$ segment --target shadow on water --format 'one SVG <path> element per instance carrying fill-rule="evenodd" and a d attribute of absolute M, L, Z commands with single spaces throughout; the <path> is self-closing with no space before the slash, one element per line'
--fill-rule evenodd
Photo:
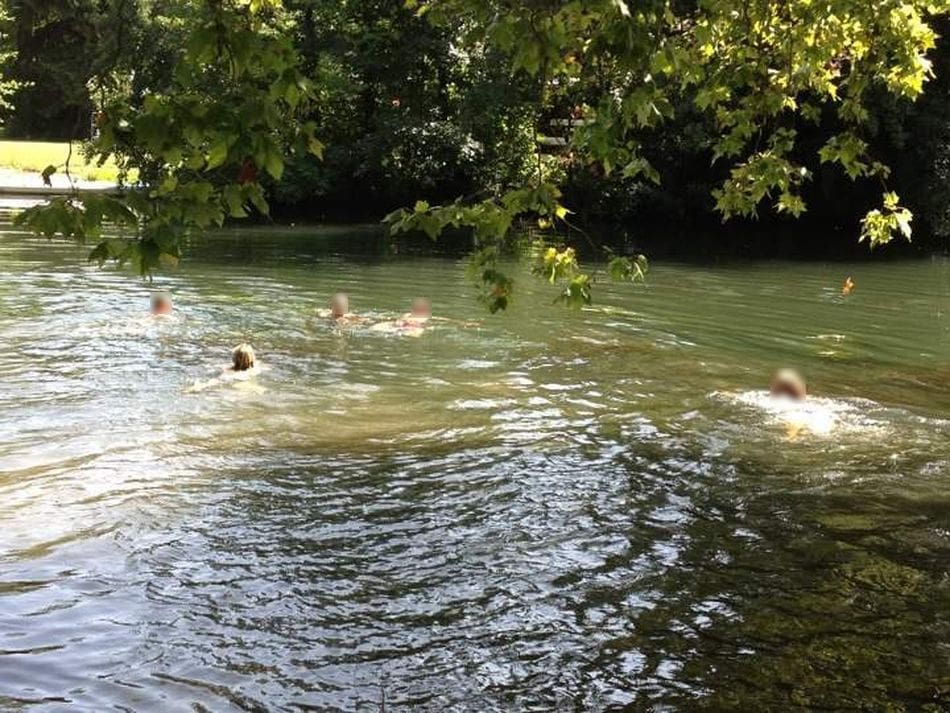
<path fill-rule="evenodd" d="M 148 287 L 125 274 L 89 268 L 75 249 L 6 232 L 0 238 L 0 526 L 0 707 L 12 710 L 500 710 L 942 710 L 950 707 L 950 433 L 949 264 L 933 262 L 821 266 L 777 263 L 709 268 L 659 264 L 644 287 L 601 286 L 597 307 L 576 315 L 551 306 L 552 294 L 525 277 L 511 313 L 488 319 L 478 310 L 458 259 L 395 256 L 375 250 L 372 233 L 298 231 L 291 236 L 251 233 L 208 239 L 181 271 L 155 281 L 176 296 L 177 318 L 158 322 L 143 317 Z M 417 292 L 431 296 L 438 314 L 481 326 L 445 323 L 416 338 L 362 329 L 337 330 L 312 316 L 336 290 L 347 290 L 356 309 L 380 321 L 400 314 Z M 796 427 L 757 393 L 775 365 L 805 370 L 829 428 Z M 214 374 L 234 343 L 251 340 L 268 369 L 253 381 L 189 393 L 189 386 Z M 836 289 L 850 272 L 860 289 L 846 301 Z"/>

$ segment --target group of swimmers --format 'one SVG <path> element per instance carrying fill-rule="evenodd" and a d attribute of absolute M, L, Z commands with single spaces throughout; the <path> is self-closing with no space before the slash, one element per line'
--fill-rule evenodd
<path fill-rule="evenodd" d="M 369 317 L 358 315 L 350 311 L 349 297 L 344 293 L 337 293 L 331 297 L 329 309 L 321 310 L 317 313 L 319 317 L 330 320 L 333 325 L 340 327 L 370 324 L 370 329 L 377 331 L 401 331 L 417 337 L 433 318 L 431 303 L 426 297 L 417 297 L 412 300 L 409 311 L 395 320 L 387 320 L 374 323 Z"/>
<path fill-rule="evenodd" d="M 320 310 L 318 316 L 339 327 L 370 324 L 369 329 L 379 331 L 396 331 L 412 336 L 419 336 L 433 319 L 431 303 L 426 297 L 413 298 L 409 312 L 394 320 L 373 323 L 371 318 L 351 313 L 348 295 L 342 292 L 332 295 L 328 309 Z M 807 395 L 806 382 L 799 373 L 791 369 L 781 369 L 774 374 L 768 390 L 773 397 L 781 397 L 796 401 L 804 401 Z M 252 346 L 245 342 L 233 348 L 231 355 L 231 366 L 227 369 L 232 372 L 246 374 L 257 369 L 258 363 Z M 168 293 L 161 292 L 151 295 L 151 315 L 158 317 L 171 315 L 173 311 L 172 299 Z M 479 323 L 461 323 L 465 326 L 473 326 Z"/>
<path fill-rule="evenodd" d="M 231 359 L 231 365 L 228 370 L 237 373 L 248 374 L 256 369 L 257 365 L 256 355 L 251 345 L 244 343 L 232 348 Z M 152 317 L 170 317 L 173 313 L 173 304 L 170 294 L 163 292 L 152 294 L 150 302 Z"/>
<path fill-rule="evenodd" d="M 328 320 L 332 325 L 340 327 L 362 325 L 369 325 L 370 330 L 397 332 L 410 336 L 420 336 L 433 319 L 431 303 L 426 297 L 418 297 L 412 300 L 409 312 L 394 320 L 375 322 L 368 317 L 357 315 L 350 311 L 349 298 L 345 293 L 336 293 L 331 299 L 329 309 L 321 310 L 317 313 L 319 317 Z M 245 342 L 232 349 L 229 371 L 239 373 L 248 373 L 257 369 L 258 363 L 253 347 Z M 174 309 L 171 296 L 165 292 L 158 292 L 151 296 L 151 314 L 155 317 L 167 317 L 172 315 Z M 479 323 L 464 323 L 465 326 L 471 326 Z M 449 323 L 453 320 L 441 320 Z"/>

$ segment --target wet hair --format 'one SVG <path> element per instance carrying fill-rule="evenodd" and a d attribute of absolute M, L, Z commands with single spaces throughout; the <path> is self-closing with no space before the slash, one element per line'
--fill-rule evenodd
<path fill-rule="evenodd" d="M 349 311 L 349 301 L 348 296 L 344 293 L 340 292 L 333 295 L 330 304 L 331 313 L 334 317 L 345 316 Z"/>
<path fill-rule="evenodd" d="M 780 369 L 773 377 L 770 384 L 770 393 L 774 396 L 785 396 L 795 400 L 802 400 L 806 398 L 807 392 L 806 383 L 799 373 L 791 369 Z"/>
<path fill-rule="evenodd" d="M 432 311 L 430 299 L 423 297 L 417 297 L 412 300 L 410 311 L 414 315 L 421 313 L 427 316 L 431 315 Z"/>
<path fill-rule="evenodd" d="M 245 343 L 234 348 L 232 352 L 233 371 L 247 371 L 255 366 L 255 354 L 253 348 L 249 345 Z"/>
<path fill-rule="evenodd" d="M 172 307 L 172 300 L 170 295 L 166 292 L 156 292 L 151 295 L 150 302 L 151 309 L 153 313 L 159 313 L 167 309 L 170 311 Z"/>

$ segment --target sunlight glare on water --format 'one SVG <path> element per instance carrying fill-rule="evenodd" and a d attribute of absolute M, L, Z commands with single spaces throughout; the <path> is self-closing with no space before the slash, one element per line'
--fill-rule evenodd
<path fill-rule="evenodd" d="M 597 305 L 576 314 L 552 304 L 551 288 L 522 274 L 516 303 L 507 314 L 487 316 L 477 304 L 460 259 L 387 256 L 375 231 L 315 229 L 228 232 L 201 240 L 180 270 L 157 276 L 154 285 L 175 295 L 174 318 L 148 318 L 149 284 L 125 272 L 89 266 L 81 248 L 31 238 L 6 227 L 0 240 L 0 709 L 168 710 L 761 710 L 950 708 L 950 263 L 654 265 L 646 286 L 597 285 Z M 362 328 L 336 329 L 313 315 L 338 290 L 348 291 L 354 310 L 380 321 L 401 314 L 416 294 L 429 295 L 442 322 L 416 338 Z M 251 381 L 190 388 L 217 375 L 235 343 L 251 342 L 267 369 Z M 764 394 L 771 371 L 780 365 L 801 369 L 815 398 L 800 406 L 778 403 Z M 858 286 L 848 299 L 839 290 L 847 274 Z"/>

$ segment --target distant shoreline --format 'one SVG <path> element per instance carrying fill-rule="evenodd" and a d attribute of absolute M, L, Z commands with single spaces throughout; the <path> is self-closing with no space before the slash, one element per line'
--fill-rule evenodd
<path fill-rule="evenodd" d="M 116 191 L 120 189 L 116 183 L 107 181 L 93 181 L 74 178 L 71 182 L 65 173 L 54 173 L 49 177 L 50 185 L 45 184 L 42 173 L 8 168 L 0 168 L 0 197 L 8 195 L 34 195 L 43 196 L 67 194 L 74 190 L 85 191 Z"/>

